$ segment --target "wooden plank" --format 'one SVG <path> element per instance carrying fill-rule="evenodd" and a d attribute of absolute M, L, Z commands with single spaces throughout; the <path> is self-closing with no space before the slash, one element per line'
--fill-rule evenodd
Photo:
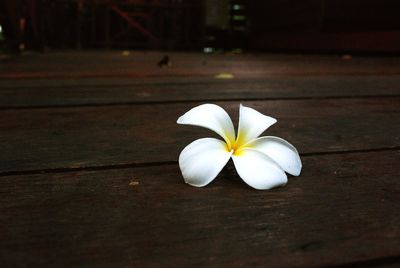
<path fill-rule="evenodd" d="M 167 52 L 173 64 L 170 68 L 158 68 L 157 63 L 166 54 L 162 52 L 131 52 L 128 57 L 119 51 L 109 52 L 85 52 L 59 52 L 37 55 L 30 55 L 4 60 L 0 66 L 0 79 L 47 79 L 66 78 L 70 79 L 87 78 L 132 78 L 141 79 L 147 77 L 213 77 L 217 74 L 223 72 L 233 73 L 237 78 L 251 78 L 275 75 L 375 75 L 383 74 L 388 75 L 400 75 L 400 63 L 397 58 L 379 57 L 366 57 L 356 56 L 351 60 L 344 60 L 336 55 L 294 55 L 272 54 L 248 54 L 234 55 L 230 54 L 208 55 L 200 53 L 181 53 Z"/>
<path fill-rule="evenodd" d="M 2 153 L 0 157 L 1 172 L 7 172 L 61 168 L 78 168 L 90 166 L 119 165 L 176 161 L 181 150 L 190 142 L 198 138 L 213 136 L 211 131 L 197 127 L 176 125 L 177 118 L 185 112 L 199 103 L 141 105 L 106 107 L 62 108 L 23 110 L 5 110 L 0 113 L 0 144 L 2 144 Z M 391 148 L 400 146 L 399 132 L 400 124 L 400 98 L 321 100 L 251 101 L 243 103 L 264 113 L 278 118 L 279 122 L 266 133 L 285 138 L 295 145 L 301 153 L 330 152 L 353 150 L 368 150 L 380 148 Z M 237 122 L 239 102 L 221 102 L 217 103 L 227 110 Z"/>
<path fill-rule="evenodd" d="M 176 267 L 214 267 L 237 266 L 299 267 L 332 266 L 346 264 L 351 267 L 357 264 L 373 264 L 390 265 L 399 261 L 400 251 L 400 199 L 400 191 L 398 162 L 400 151 L 353 153 L 303 157 L 304 168 L 300 178 L 291 177 L 287 186 L 269 191 L 258 191 L 248 188 L 237 176 L 231 163 L 215 181 L 205 188 L 190 187 L 184 184 L 177 164 L 141 168 L 100 171 L 74 172 L 20 176 L 1 177 L 0 226 L 1 230 L 0 257 L 3 266 L 64 266 L 107 267 L 114 266 L 147 267 L 171 266 Z"/>
<path fill-rule="evenodd" d="M 400 76 L 306 76 L 297 77 L 279 76 L 260 79 L 236 79 L 225 81 L 214 79 L 187 79 L 183 81 L 144 82 L 136 83 L 131 80 L 113 83 L 109 80 L 105 83 L 101 80 L 92 81 L 92 83 L 80 83 L 86 80 L 57 81 L 57 85 L 52 81 L 30 84 L 11 83 L 0 88 L 0 108 L 51 106 L 102 105 L 129 103 L 141 103 L 179 101 L 242 100 L 244 97 L 248 100 L 262 99 L 352 97 L 391 96 L 400 96 Z"/>

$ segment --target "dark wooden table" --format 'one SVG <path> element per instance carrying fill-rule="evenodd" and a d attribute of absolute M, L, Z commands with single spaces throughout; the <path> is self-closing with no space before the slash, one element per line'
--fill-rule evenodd
<path fill-rule="evenodd" d="M 227 266 L 262 267 L 310 267 L 317 266 L 340 267 L 397 267 L 400 263 L 400 59 L 393 57 L 354 57 L 348 60 L 336 55 L 207 55 L 192 53 L 170 53 L 172 67 L 160 68 L 156 65 L 164 54 L 156 52 L 132 52 L 128 55 L 116 52 L 56 52 L 40 55 L 33 54 L 1 59 L 0 64 L 0 266 L 5 267 L 122 267 L 223 267 Z M 279 120 L 267 133 L 287 139 L 298 148 L 303 162 L 303 171 L 300 177 L 290 177 L 287 186 L 267 191 L 257 191 L 246 186 L 237 175 L 231 162 L 207 188 L 195 188 L 184 184 L 177 161 L 180 151 L 191 141 L 214 134 L 204 129 L 176 124 L 177 118 L 192 107 L 207 102 L 220 104 L 237 121 L 239 104 L 243 103 Z M 232 79 L 216 79 L 222 73 L 234 74 Z"/>

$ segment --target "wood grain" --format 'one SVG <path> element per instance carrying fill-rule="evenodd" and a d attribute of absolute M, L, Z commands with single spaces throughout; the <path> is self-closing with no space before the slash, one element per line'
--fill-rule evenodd
<path fill-rule="evenodd" d="M 185 112 L 199 103 L 168 104 L 107 107 L 69 108 L 1 111 L 0 116 L 0 142 L 4 148 L 0 158 L 1 172 L 111 165 L 149 163 L 177 160 L 179 152 L 190 142 L 200 137 L 213 136 L 212 132 L 204 129 L 190 126 L 180 126 L 176 124 L 177 118 Z M 379 148 L 391 148 L 399 146 L 400 109 L 398 105 L 400 98 L 378 98 L 374 99 L 261 101 L 242 102 L 264 113 L 278 118 L 279 122 L 268 131 L 267 135 L 275 135 L 286 139 L 295 145 L 301 153 L 329 152 L 355 150 L 367 150 Z M 239 102 L 219 102 L 232 116 L 237 122 Z"/>
<path fill-rule="evenodd" d="M 215 181 L 205 188 L 195 188 L 184 184 L 177 165 L 167 165 L 151 167 L 102 171 L 74 172 L 21 176 L 1 177 L 0 208 L 1 247 L 0 256 L 3 266 L 74 266 L 97 267 L 123 266 L 138 267 L 202 267 L 241 266 L 298 267 L 331 266 L 346 264 L 354 265 L 376 259 L 380 265 L 397 263 L 400 252 L 400 232 L 398 227 L 400 203 L 400 189 L 398 181 L 400 171 L 397 167 L 400 151 L 357 153 L 303 157 L 303 171 L 300 177 L 290 177 L 287 186 L 269 191 L 256 191 L 247 187 L 238 177 L 231 163 Z"/>
<path fill-rule="evenodd" d="M 159 102 L 190 101 L 242 100 L 245 95 L 246 100 L 275 99 L 359 97 L 390 96 L 400 96 L 400 76 L 299 76 L 275 76 L 261 79 L 236 79 L 223 81 L 211 78 L 178 80 L 146 81 L 125 80 L 121 81 L 109 80 L 99 80 L 91 81 L 73 80 L 51 81 L 47 80 L 31 81 L 31 83 L 12 82 L 4 83 L 0 88 L 0 108 L 55 106 L 111 105 Z"/>

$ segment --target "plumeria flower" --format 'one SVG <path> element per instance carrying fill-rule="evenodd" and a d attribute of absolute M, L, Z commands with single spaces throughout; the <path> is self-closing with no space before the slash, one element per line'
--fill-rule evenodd
<path fill-rule="evenodd" d="M 274 118 L 266 116 L 251 108 L 240 105 L 238 132 L 236 137 L 232 121 L 226 111 L 218 105 L 212 104 L 204 104 L 193 108 L 178 119 L 177 124 L 193 125 L 207 128 L 217 133 L 223 140 L 212 138 L 202 138 L 194 141 L 184 148 L 179 157 L 179 165 L 185 182 L 193 186 L 202 187 L 212 182 L 231 158 L 240 177 L 251 187 L 261 190 L 269 189 L 287 184 L 286 172 L 295 176 L 300 175 L 302 164 L 299 155 L 295 147 L 286 141 L 278 137 L 270 136 L 259 137 L 259 135 L 272 125 L 278 121 Z"/>

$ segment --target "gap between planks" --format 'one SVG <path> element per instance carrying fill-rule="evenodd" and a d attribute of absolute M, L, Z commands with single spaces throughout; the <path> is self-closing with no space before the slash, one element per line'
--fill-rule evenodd
<path fill-rule="evenodd" d="M 139 101 L 129 102 L 107 103 L 97 103 L 75 104 L 50 105 L 24 106 L 6 106 L 0 107 L 0 111 L 39 109 L 75 108 L 96 107 L 110 107 L 129 106 L 142 105 L 163 104 L 167 105 L 187 103 L 220 102 L 248 101 L 280 101 L 303 100 L 324 100 L 357 99 L 369 99 L 382 98 L 386 99 L 395 98 L 399 98 L 400 94 L 396 94 L 392 95 L 370 95 L 348 96 L 323 96 L 301 97 L 284 97 L 256 98 L 231 98 L 217 99 L 217 98 L 197 100 L 178 100 L 162 101 L 164 100 L 156 101 Z"/>
<path fill-rule="evenodd" d="M 109 165 L 91 166 L 72 168 L 56 168 L 42 169 L 32 170 L 14 171 L 0 172 L 0 177 L 3 177 L 19 175 L 31 175 L 42 174 L 59 173 L 63 173 L 85 171 L 92 171 L 111 170 L 124 169 L 146 167 L 166 166 L 173 165 L 177 165 L 179 161 L 164 161 L 160 162 L 153 162 L 133 163 L 119 164 Z M 300 153 L 300 157 L 308 157 L 328 155 L 352 154 L 359 153 L 369 153 L 391 151 L 400 151 L 400 146 L 393 146 L 395 147 L 378 148 L 370 149 L 350 150 L 332 151 L 316 152 Z"/>
<path fill-rule="evenodd" d="M 365 268 L 372 267 L 397 267 L 397 266 L 400 262 L 400 255 L 394 255 L 396 256 L 391 256 L 379 258 L 374 258 L 362 261 L 351 262 L 343 264 L 329 266 L 324 266 L 322 267 L 329 268 L 356 268 L 361 267 Z"/>

